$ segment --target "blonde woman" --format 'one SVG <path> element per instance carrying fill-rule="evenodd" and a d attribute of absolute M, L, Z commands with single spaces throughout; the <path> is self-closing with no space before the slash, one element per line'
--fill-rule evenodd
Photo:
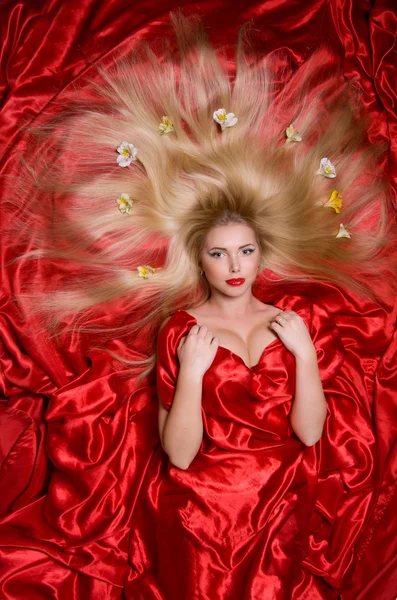
<path fill-rule="evenodd" d="M 145 574 L 132 589 L 138 591 L 154 568 L 160 589 L 175 598 L 200 597 L 241 598 L 272 597 L 285 599 L 295 597 L 303 574 L 302 562 L 308 554 L 309 534 L 308 527 L 315 486 L 315 472 L 305 461 L 305 448 L 318 442 L 322 434 L 327 408 L 319 372 L 316 350 L 308 329 L 312 330 L 319 354 L 331 353 L 327 367 L 322 363 L 322 377 L 324 381 L 336 375 L 341 365 L 344 350 L 331 321 L 301 297 L 284 297 L 278 306 L 262 302 L 252 294 L 252 286 L 258 274 L 261 257 L 255 231 L 238 216 L 226 213 L 220 224 L 214 224 L 204 238 L 198 266 L 212 290 L 206 302 L 188 311 L 178 310 L 164 325 L 159 334 L 157 376 L 159 399 L 159 429 L 163 447 L 171 460 L 165 479 L 150 478 L 150 502 L 137 513 L 137 532 L 132 537 L 132 556 L 139 555 L 137 543 L 148 535 L 154 524 L 158 541 L 157 550 L 145 566 Z"/>
<path fill-rule="evenodd" d="M 342 374 L 344 346 L 330 310 L 299 292 L 318 282 L 338 283 L 375 299 L 383 295 L 384 245 L 393 241 L 388 225 L 389 209 L 385 184 L 374 176 L 378 151 L 365 142 L 365 124 L 354 88 L 337 74 L 323 77 L 330 55 L 322 49 L 294 73 L 283 54 L 258 58 L 244 51 L 244 35 L 239 39 L 233 85 L 224 60 L 208 43 L 198 22 L 172 15 L 180 56 L 170 55 L 160 64 L 153 50 L 135 48 L 131 58 L 101 71 L 84 102 L 67 106 L 52 122 L 42 124 L 30 134 L 47 145 L 45 153 L 32 151 L 18 192 L 6 198 L 11 203 L 31 191 L 27 221 L 34 225 L 34 236 L 23 220 L 10 222 L 9 233 L 32 241 L 21 258 L 51 258 L 67 268 L 57 277 L 55 290 L 19 290 L 17 300 L 42 321 L 45 331 L 55 336 L 72 314 L 69 330 L 128 336 L 129 356 L 105 349 L 129 368 L 131 387 L 122 399 L 112 378 L 109 392 L 87 373 L 56 395 L 48 412 L 48 451 L 56 468 L 50 483 L 55 496 L 46 503 L 46 518 L 58 523 L 42 542 L 45 552 L 55 545 L 73 551 L 73 568 L 85 572 L 92 567 L 90 556 L 105 556 L 98 570 L 103 581 L 116 580 L 128 597 L 213 600 L 331 598 L 348 582 L 354 541 L 347 533 L 349 521 L 359 521 L 365 494 L 352 488 L 342 493 L 351 466 L 365 460 L 364 444 L 346 443 L 343 454 L 337 440 L 359 436 L 357 425 L 343 420 L 335 402 L 345 394 L 350 382 Z M 120 453 L 112 432 L 116 421 L 128 426 L 135 418 L 143 435 L 127 437 Z M 96 432 L 91 433 L 92 407 L 105 403 Z M 108 308 L 103 325 L 92 326 L 92 314 L 98 306 Z M 71 410 L 78 385 L 85 386 L 83 406 Z M 27 524 L 23 512 L 9 517 L 17 529 Z M 156 447 L 150 452 L 156 416 Z M 96 464 L 103 455 L 111 456 L 110 463 Z M 131 462 L 138 476 L 129 479 Z M 53 194 L 54 206 L 45 202 Z"/>
<path fill-rule="evenodd" d="M 203 273 L 211 288 L 211 295 L 207 302 L 182 315 L 190 325 L 192 320 L 196 322 L 180 340 L 177 347 L 177 354 L 180 367 L 170 413 L 160 404 L 159 422 L 161 439 L 172 463 L 182 469 L 189 467 L 202 442 L 203 431 L 201 404 L 203 377 L 213 362 L 221 341 L 231 360 L 249 371 L 260 367 L 266 350 L 279 338 L 294 357 L 296 362 L 295 394 L 290 417 L 292 428 L 302 442 L 309 446 L 317 442 L 321 436 L 326 414 L 326 404 L 319 375 L 315 348 L 303 320 L 295 311 L 284 311 L 260 301 L 252 294 L 252 287 L 260 267 L 260 251 L 253 229 L 229 214 L 224 220 L 226 224 L 212 227 L 206 236 L 201 255 Z M 160 354 L 160 362 L 165 359 Z"/>

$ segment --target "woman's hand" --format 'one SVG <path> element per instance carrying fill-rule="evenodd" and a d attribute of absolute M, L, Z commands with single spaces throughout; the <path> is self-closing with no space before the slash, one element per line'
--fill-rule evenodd
<path fill-rule="evenodd" d="M 213 361 L 219 345 L 219 337 L 213 337 L 212 332 L 205 326 L 194 325 L 190 330 L 187 336 L 182 337 L 177 348 L 177 353 L 179 360 L 181 369 L 201 378 L 211 365 Z"/>
<path fill-rule="evenodd" d="M 280 339 L 286 347 L 296 358 L 305 359 L 316 357 L 316 351 L 308 330 L 302 318 L 294 311 L 282 311 L 278 313 L 270 324 L 270 328 L 274 330 Z"/>

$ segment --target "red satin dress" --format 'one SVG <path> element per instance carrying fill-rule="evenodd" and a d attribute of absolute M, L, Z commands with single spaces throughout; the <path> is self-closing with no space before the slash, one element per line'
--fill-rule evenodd
<path fill-rule="evenodd" d="M 327 511 L 330 518 L 333 511 L 335 481 L 323 482 L 322 496 L 327 506 L 318 506 L 319 484 L 315 447 L 306 447 L 292 430 L 288 416 L 292 406 L 295 382 L 295 358 L 278 339 L 266 346 L 256 366 L 247 367 L 240 356 L 220 345 L 213 362 L 203 378 L 202 405 L 204 432 L 200 450 L 186 471 L 172 465 L 161 448 L 163 469 L 153 461 L 146 478 L 145 500 L 138 505 L 135 517 L 136 528 L 132 533 L 130 555 L 133 567 L 129 591 L 134 598 L 181 600 L 286 600 L 308 598 L 337 598 L 336 592 L 324 582 L 313 582 L 310 572 L 317 572 L 325 546 L 318 549 L 315 530 L 316 511 Z M 324 309 L 300 297 L 289 297 L 276 304 L 282 310 L 295 310 L 307 324 L 316 348 L 324 388 L 338 372 L 343 361 L 344 351 L 336 326 Z M 185 310 L 178 310 L 159 333 L 157 380 L 159 397 L 167 410 L 171 408 L 178 374 L 177 347 L 180 340 L 197 321 Z M 145 550 L 145 540 L 154 540 L 149 551 Z M 330 581 L 336 575 L 331 564 Z"/>

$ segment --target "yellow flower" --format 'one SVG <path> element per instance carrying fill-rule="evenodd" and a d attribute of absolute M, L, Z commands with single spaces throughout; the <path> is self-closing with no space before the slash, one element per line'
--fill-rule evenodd
<path fill-rule="evenodd" d="M 118 203 L 120 212 L 128 214 L 130 214 L 134 202 L 127 193 L 123 193 L 116 199 L 116 203 Z"/>
<path fill-rule="evenodd" d="M 329 199 L 324 205 L 324 207 L 328 207 L 334 209 L 337 214 L 339 214 L 342 206 L 342 198 L 337 190 L 333 190 L 330 195 Z"/>
<path fill-rule="evenodd" d="M 285 131 L 287 138 L 286 143 L 295 141 L 298 142 L 302 141 L 302 138 L 299 132 L 294 130 L 293 124 L 291 124 Z"/>
<path fill-rule="evenodd" d="M 159 131 L 160 135 L 171 132 L 174 130 L 172 121 L 171 120 L 168 116 L 163 116 L 162 121 L 159 125 Z"/>
<path fill-rule="evenodd" d="M 155 268 L 153 268 L 149 266 L 145 265 L 147 266 L 138 266 L 137 268 L 139 277 L 141 277 L 147 279 L 152 276 L 155 272 Z"/>
<path fill-rule="evenodd" d="M 348 228 L 341 223 L 340 225 L 338 235 L 337 233 L 336 238 L 340 238 L 344 237 L 347 238 L 351 238 Z"/>

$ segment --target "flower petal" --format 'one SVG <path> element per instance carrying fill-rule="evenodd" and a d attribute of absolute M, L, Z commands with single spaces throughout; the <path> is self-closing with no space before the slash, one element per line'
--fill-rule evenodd
<path fill-rule="evenodd" d="M 118 203 L 120 212 L 128 214 L 130 214 L 132 210 L 133 204 L 136 200 L 131 199 L 128 193 L 121 193 L 119 197 L 116 199 L 116 203 Z"/>
<path fill-rule="evenodd" d="M 339 231 L 337 235 L 336 234 L 336 238 L 351 238 L 351 236 L 347 228 L 341 223 L 339 227 Z"/>
<path fill-rule="evenodd" d="M 222 109 L 219 109 L 213 113 L 213 119 L 218 123 L 222 125 L 226 118 L 226 111 L 224 108 L 220 108 Z"/>
<path fill-rule="evenodd" d="M 118 151 L 119 155 L 116 160 L 120 167 L 125 167 L 130 165 L 132 161 L 139 160 L 136 158 L 137 150 L 133 144 L 128 142 L 122 142 L 120 146 L 117 149 L 117 153 Z"/>
<path fill-rule="evenodd" d="M 333 190 L 330 196 L 328 201 L 322 206 L 327 207 L 334 209 L 337 214 L 339 214 L 342 207 L 343 201 L 342 203 L 342 198 L 337 190 Z"/>
<path fill-rule="evenodd" d="M 231 127 L 233 126 L 238 122 L 238 118 L 232 113 L 230 113 L 230 119 L 228 114 L 227 125 L 226 125 L 227 127 Z"/>
<path fill-rule="evenodd" d="M 298 142 L 302 141 L 302 138 L 299 132 L 295 130 L 293 124 L 290 125 L 290 126 L 286 128 L 285 132 L 287 137 L 286 143 L 294 141 Z"/>
<path fill-rule="evenodd" d="M 222 108 L 213 113 L 213 119 L 221 125 L 221 129 L 223 132 L 225 128 L 233 126 L 237 123 L 238 119 L 234 113 L 226 113 L 226 109 Z"/>
<path fill-rule="evenodd" d="M 117 157 L 117 162 L 121 167 L 125 167 L 131 164 L 133 158 L 121 155 Z"/>
<path fill-rule="evenodd" d="M 321 159 L 320 163 L 320 167 L 316 173 L 324 176 L 329 178 L 333 178 L 336 177 L 336 170 L 329 159 L 325 157 Z"/>
<path fill-rule="evenodd" d="M 160 135 L 167 133 L 168 133 L 174 130 L 173 124 L 171 120 L 168 116 L 163 116 L 162 121 L 159 125 L 159 131 Z"/>
<path fill-rule="evenodd" d="M 147 279 L 152 276 L 155 272 L 155 269 L 147 265 L 143 266 L 138 266 L 137 268 L 139 277 L 146 279 Z"/>

